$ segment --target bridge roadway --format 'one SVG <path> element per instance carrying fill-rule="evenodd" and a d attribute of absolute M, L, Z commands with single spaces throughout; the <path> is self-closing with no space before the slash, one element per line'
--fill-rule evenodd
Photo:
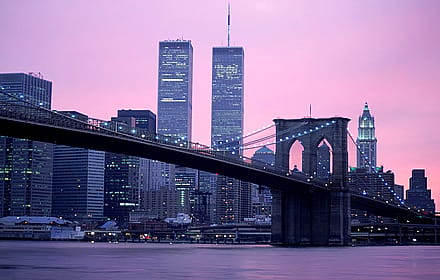
<path fill-rule="evenodd" d="M 229 160 L 219 152 L 217 156 L 213 155 L 212 151 L 196 150 L 164 143 L 146 140 L 137 137 L 111 131 L 107 135 L 100 130 L 86 130 L 59 126 L 36 122 L 19 120 L 0 116 L 0 135 L 15 137 L 50 143 L 123 154 L 146 158 L 188 167 L 209 172 L 228 176 L 257 184 L 265 185 L 282 190 L 294 186 L 300 190 L 308 191 L 317 189 L 322 190 L 328 190 L 324 183 L 308 181 L 307 177 L 300 174 L 292 174 L 289 176 L 278 174 L 272 171 L 257 168 L 240 160 L 241 163 Z"/>
<path fill-rule="evenodd" d="M 217 174 L 220 174 L 256 184 L 265 185 L 275 190 L 300 192 L 304 194 L 318 192 L 331 192 L 327 184 L 317 180 L 308 178 L 301 174 L 292 174 L 288 176 L 284 173 L 265 170 L 239 160 L 235 161 L 225 157 L 217 156 L 210 151 L 204 150 L 196 150 L 155 141 L 147 140 L 137 137 L 99 128 L 86 130 L 80 126 L 78 128 L 61 126 L 57 124 L 47 124 L 47 118 L 19 119 L 8 111 L 0 110 L 0 135 L 22 138 L 51 143 L 97 150 L 108 152 L 126 154 L 184 166 Z M 420 214 L 405 207 L 392 205 L 351 192 L 351 207 L 366 210 L 381 216 L 396 217 L 420 221 Z M 423 218 L 425 223 L 430 219 Z M 68 123 L 72 120 L 67 117 Z"/>

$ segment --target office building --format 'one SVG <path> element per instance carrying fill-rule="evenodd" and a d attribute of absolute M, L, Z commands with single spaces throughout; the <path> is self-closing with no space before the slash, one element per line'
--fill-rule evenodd
<path fill-rule="evenodd" d="M 392 193 L 399 189 L 399 185 L 395 185 L 394 177 L 394 173 L 389 170 L 384 173 L 383 167 L 377 167 L 375 172 L 371 173 L 368 169 L 364 168 L 351 168 L 348 174 L 349 180 L 349 188 L 356 193 L 362 194 L 373 198 L 398 204 L 399 202 L 397 197 Z M 391 190 L 388 188 L 390 186 Z"/>
<path fill-rule="evenodd" d="M 124 224 L 128 222 L 130 212 L 142 208 L 145 192 L 148 182 L 148 174 L 150 171 L 151 160 L 128 155 L 125 155 L 107 152 L 105 156 L 104 202 L 104 215 L 109 218 Z M 146 133 L 155 133 L 148 129 L 154 129 L 156 121 L 155 116 L 150 110 L 118 110 L 118 116 L 111 119 L 110 125 L 114 125 L 145 130 Z"/>
<path fill-rule="evenodd" d="M 192 218 L 194 223 L 204 224 L 211 223 L 216 223 L 215 203 L 216 201 L 214 194 L 215 192 L 216 180 L 216 176 L 208 172 L 202 171 L 198 171 L 198 181 L 194 193 L 194 208 L 192 212 Z"/>
<path fill-rule="evenodd" d="M 62 217 L 70 220 L 83 221 L 103 220 L 104 192 L 104 170 L 105 152 L 61 145 L 54 145 L 53 182 L 52 207 L 52 215 L 58 217 Z M 60 113 L 84 122 L 88 122 L 88 116 L 75 111 L 57 111 Z"/>
<path fill-rule="evenodd" d="M 35 216 L 50 216 L 51 212 L 52 194 L 52 167 L 53 145 L 51 144 L 23 139 L 0 136 L 0 216 L 20 216 L 24 215 Z M 43 107 L 51 110 L 52 82 L 46 80 L 39 74 L 10 73 L 0 74 L 0 90 L 8 94 L 17 96 L 20 100 L 24 100 L 34 105 Z M 21 104 L 27 106 L 25 102 Z"/>
<path fill-rule="evenodd" d="M 401 193 L 402 191 L 401 186 L 395 184 L 394 173 L 389 170 L 384 172 L 383 167 L 376 167 L 374 172 L 372 172 L 366 168 L 359 168 L 351 167 L 348 176 L 348 185 L 351 191 L 378 200 L 393 204 L 399 204 L 400 202 L 397 196 L 402 199 Z M 358 209 L 352 207 L 351 211 L 352 221 L 363 223 L 388 223 L 395 222 L 394 218 L 377 216 L 371 213 Z"/>
<path fill-rule="evenodd" d="M 192 86 L 193 64 L 193 50 L 191 41 L 187 40 L 171 40 L 159 42 L 159 63 L 158 86 L 158 134 L 183 140 L 191 141 L 192 129 Z M 197 175 L 197 171 L 186 167 L 169 164 L 153 161 L 150 170 L 150 183 L 147 189 L 145 200 L 145 208 L 149 214 L 154 215 L 160 218 L 176 217 L 178 213 L 183 213 L 190 214 L 192 206 L 190 201 L 191 195 L 195 189 Z"/>
<path fill-rule="evenodd" d="M 180 138 L 186 140 L 191 141 L 192 126 L 192 86 L 193 64 L 193 50 L 191 41 L 185 40 L 175 40 L 171 41 L 163 41 L 159 42 L 159 63 L 158 86 L 158 134 Z"/>
<path fill-rule="evenodd" d="M 218 147 L 222 149 L 230 148 L 231 149 L 237 148 L 241 144 L 243 133 L 244 99 L 244 51 L 242 47 L 213 47 L 212 77 L 212 107 L 211 130 L 211 143 L 213 147 Z"/>
<path fill-rule="evenodd" d="M 252 165 L 262 166 L 269 165 L 273 166 L 275 163 L 275 154 L 272 150 L 265 146 L 262 147 L 256 151 L 252 157 Z"/>
<path fill-rule="evenodd" d="M 166 163 L 155 160 L 151 160 L 151 164 L 148 177 L 148 182 L 146 186 L 144 208 L 147 214 L 160 219 L 164 219 L 168 217 L 173 217 L 173 215 L 179 211 L 179 191 L 176 190 L 175 183 L 175 166 L 171 164 Z"/>
<path fill-rule="evenodd" d="M 430 213 L 435 213 L 435 204 L 433 199 L 431 199 L 431 190 L 427 188 L 427 178 L 425 175 L 425 169 L 412 169 L 412 176 L 409 180 L 410 188 L 406 192 L 406 198 L 405 203 L 409 206 L 422 211 Z"/>
<path fill-rule="evenodd" d="M 241 151 L 239 147 L 242 141 L 243 133 L 244 99 L 244 51 L 242 47 L 231 47 L 229 35 L 230 17 L 228 12 L 228 47 L 214 47 L 212 59 L 212 106 L 211 129 L 211 145 L 216 149 L 231 151 L 231 155 L 240 155 Z M 247 182 L 242 182 L 238 180 L 219 175 L 216 178 L 216 186 L 214 195 L 216 199 L 216 216 L 217 223 L 234 223 L 242 221 L 245 218 L 251 217 L 251 184 Z"/>
<path fill-rule="evenodd" d="M 134 110 L 131 109 L 127 110 L 118 110 L 117 115 L 117 119 L 126 123 L 130 123 L 130 126 L 137 128 L 140 128 L 148 131 L 154 133 L 156 132 L 156 115 L 152 112 L 149 110 Z"/>
<path fill-rule="evenodd" d="M 271 217 L 272 209 L 272 195 L 270 190 L 267 186 L 252 184 L 251 194 L 252 208 L 252 217 L 262 216 L 267 217 Z M 275 163 L 275 152 L 265 146 L 257 150 L 252 157 L 252 165 L 258 166 L 262 167 L 267 165 L 272 167 Z"/>

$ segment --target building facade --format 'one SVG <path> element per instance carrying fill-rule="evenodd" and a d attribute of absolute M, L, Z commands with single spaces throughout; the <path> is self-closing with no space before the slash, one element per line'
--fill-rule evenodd
<path fill-rule="evenodd" d="M 105 153 L 105 160 L 104 200 L 104 215 L 123 224 L 127 223 L 129 218 L 129 213 L 137 209 L 141 209 L 144 204 L 144 195 L 148 182 L 148 173 L 150 170 L 150 160 L 128 155 L 112 153 Z M 148 110 L 118 110 L 118 116 L 111 119 L 111 125 L 124 126 L 131 128 L 142 129 L 147 133 L 156 133 L 149 130 L 155 128 L 156 119 L 154 114 Z"/>
<path fill-rule="evenodd" d="M 226 148 L 227 147 L 232 148 L 237 147 L 241 144 L 243 133 L 244 101 L 244 49 L 241 47 L 214 47 L 212 60 L 212 107 L 211 130 L 211 145 L 214 147 Z"/>
<path fill-rule="evenodd" d="M 348 185 L 351 191 L 379 200 L 394 204 L 399 204 L 400 202 L 398 198 L 402 192 L 401 186 L 395 184 L 395 177 L 393 172 L 389 170 L 384 172 L 383 167 L 376 167 L 374 172 L 366 168 L 351 168 L 348 174 Z M 367 223 L 381 223 L 385 222 L 388 223 L 396 221 L 392 218 L 377 216 L 362 210 L 351 208 L 352 222 Z M 393 194 L 396 192 L 397 196 Z"/>
<path fill-rule="evenodd" d="M 128 110 L 118 110 L 117 115 L 117 119 L 126 123 L 133 127 L 143 129 L 153 133 L 157 132 L 156 131 L 156 115 L 149 110 L 134 110 L 130 109 Z"/>
<path fill-rule="evenodd" d="M 37 216 L 50 216 L 51 212 L 52 196 L 52 183 L 53 145 L 51 144 L 23 139 L 0 136 L 0 216 L 7 216 L 11 215 L 18 216 L 26 215 Z M 0 91 L 13 95 L 31 104 L 44 107 L 51 110 L 52 82 L 42 79 L 41 75 L 18 73 L 6 73 L 0 75 Z M 24 105 L 25 103 L 17 102 Z"/>
<path fill-rule="evenodd" d="M 398 186 L 395 187 L 394 174 L 391 170 L 384 172 L 383 167 L 378 167 L 374 173 L 370 172 L 367 168 L 352 168 L 348 174 L 349 180 L 349 186 L 354 192 L 366 195 L 373 198 L 395 203 L 398 204 L 399 202 L 393 194 L 398 188 Z M 391 186 L 391 190 L 387 187 Z"/>
<path fill-rule="evenodd" d="M 193 53 L 193 49 L 191 41 L 183 40 L 175 40 L 171 41 L 163 41 L 159 42 L 159 63 L 158 86 L 158 134 L 180 138 L 191 141 L 192 126 L 192 99 Z"/>
<path fill-rule="evenodd" d="M 104 193 L 104 170 L 105 152 L 86 149 L 61 145 L 54 145 L 53 182 L 52 205 L 52 215 L 78 221 L 86 221 L 99 220 L 103 219 Z M 60 113 L 79 120 L 86 122 L 88 121 L 88 116 L 74 111 L 57 111 Z"/>
<path fill-rule="evenodd" d="M 435 213 L 435 204 L 433 199 L 431 199 L 431 190 L 427 188 L 427 178 L 425 175 L 425 169 L 412 169 L 412 176 L 409 180 L 410 188 L 406 192 L 406 201 L 405 199 L 406 204 L 417 209 L 430 213 Z"/>
<path fill-rule="evenodd" d="M 267 218 L 271 217 L 272 211 L 272 195 L 269 187 L 260 185 L 252 184 L 251 194 L 252 208 L 252 217 L 262 216 Z M 260 166 L 269 165 L 275 165 L 275 152 L 265 146 L 256 151 L 252 157 L 252 165 Z"/>

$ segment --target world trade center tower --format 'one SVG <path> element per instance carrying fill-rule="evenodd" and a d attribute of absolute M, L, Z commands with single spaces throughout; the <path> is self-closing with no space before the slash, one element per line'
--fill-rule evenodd
<path fill-rule="evenodd" d="M 193 48 L 190 40 L 173 40 L 171 41 L 163 41 L 159 42 L 159 66 L 158 89 L 158 133 L 166 136 L 177 137 L 186 140 L 191 141 L 192 108 L 192 85 L 193 63 Z"/>
<path fill-rule="evenodd" d="M 192 88 L 193 66 L 193 48 L 190 40 L 178 40 L 159 41 L 159 62 L 158 85 L 158 113 L 157 117 L 158 123 L 157 129 L 159 134 L 184 140 L 191 141 L 192 129 Z M 184 167 L 157 161 L 151 161 L 152 181 L 147 190 L 146 203 L 146 208 L 150 210 L 150 214 L 156 215 L 161 218 L 176 217 L 177 213 L 190 213 L 190 195 L 195 187 L 196 170 Z"/>
<path fill-rule="evenodd" d="M 213 147 L 236 149 L 241 142 L 243 134 L 244 98 L 244 86 L 243 82 L 244 70 L 244 51 L 242 47 L 213 47 L 212 78 L 212 114 L 211 143 Z"/>
<path fill-rule="evenodd" d="M 214 149 L 230 151 L 232 155 L 241 155 L 240 146 L 242 142 L 243 132 L 244 102 L 244 52 L 243 47 L 230 47 L 230 15 L 228 6 L 228 43 L 227 47 L 214 47 L 212 59 L 212 107 L 211 130 L 211 144 Z M 251 213 L 250 192 L 250 184 L 231 178 L 225 176 L 217 175 L 216 180 L 215 196 L 216 214 L 215 219 L 216 223 L 231 223 L 243 221 L 243 219 L 249 217 Z"/>

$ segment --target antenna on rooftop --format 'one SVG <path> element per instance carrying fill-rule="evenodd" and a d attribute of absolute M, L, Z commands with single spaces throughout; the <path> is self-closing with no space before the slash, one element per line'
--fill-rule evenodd
<path fill-rule="evenodd" d="M 228 41 L 227 46 L 230 47 L 230 2 L 228 2 Z"/>

